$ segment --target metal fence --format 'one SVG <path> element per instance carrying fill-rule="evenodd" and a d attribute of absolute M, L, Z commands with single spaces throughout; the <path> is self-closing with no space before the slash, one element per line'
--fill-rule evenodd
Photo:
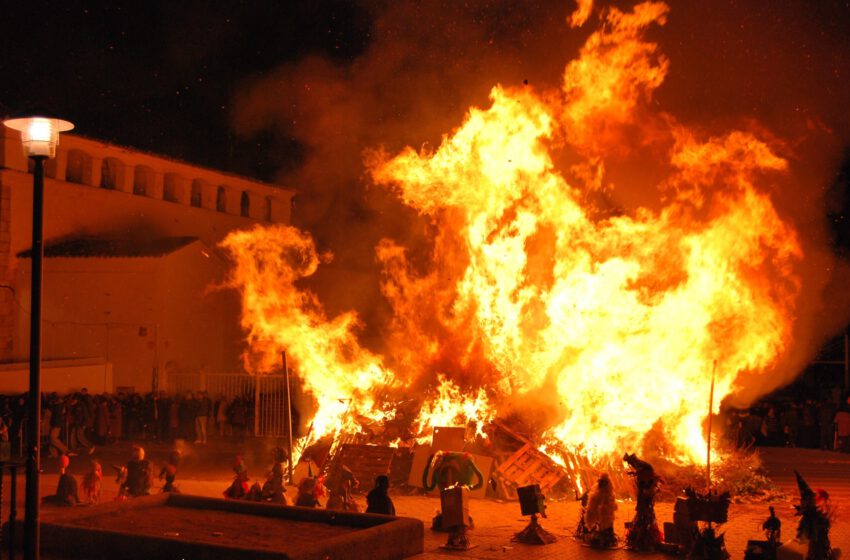
<path fill-rule="evenodd" d="M 286 390 L 285 377 L 281 374 L 255 376 L 244 373 L 170 373 L 166 381 L 169 393 L 206 390 L 214 400 L 223 394 L 231 403 L 236 396 L 252 401 L 254 405 L 254 434 L 260 436 L 287 437 Z"/>
<path fill-rule="evenodd" d="M 258 383 L 256 404 L 255 408 L 256 412 L 255 430 L 258 435 L 264 436 L 287 437 L 286 426 L 287 419 L 286 408 L 286 384 L 284 375 L 268 375 L 257 378 Z"/>
<path fill-rule="evenodd" d="M 203 384 L 203 388 L 214 398 L 222 394 L 226 396 L 230 402 L 237 396 L 244 398 L 253 398 L 255 393 L 255 387 L 258 377 L 240 373 L 219 373 L 217 374 L 201 374 L 202 380 L 198 382 Z"/>

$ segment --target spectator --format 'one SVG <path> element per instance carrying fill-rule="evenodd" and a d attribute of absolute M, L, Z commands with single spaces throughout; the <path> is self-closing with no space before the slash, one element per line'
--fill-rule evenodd
<path fill-rule="evenodd" d="M 88 448 L 92 447 L 85 434 L 88 418 L 88 408 L 84 403 L 79 392 L 68 396 L 68 401 L 66 406 L 70 416 L 68 440 L 71 448 L 76 449 L 80 447 L 84 447 Z"/>
<path fill-rule="evenodd" d="M 815 404 L 813 400 L 807 399 L 803 405 L 802 410 L 802 417 L 800 434 L 799 438 L 800 442 L 800 447 L 810 448 L 814 448 L 818 446 L 818 436 Z"/>
<path fill-rule="evenodd" d="M 233 434 L 236 441 L 240 443 L 244 441 L 246 431 L 248 411 L 245 402 L 241 397 L 237 396 L 234 399 L 229 408 L 228 414 L 229 418 L 229 422 L 233 429 Z"/>
<path fill-rule="evenodd" d="M 142 434 L 144 425 L 143 419 L 144 409 L 144 403 L 142 398 L 139 394 L 134 392 L 127 396 L 127 406 L 125 412 L 128 438 L 135 440 L 140 438 Z"/>
<path fill-rule="evenodd" d="M 834 420 L 837 437 L 837 444 L 836 451 L 846 453 L 850 453 L 850 398 L 848 402 L 844 404 L 836 415 Z"/>
<path fill-rule="evenodd" d="M 764 444 L 768 446 L 777 446 L 783 443 L 783 439 L 781 432 L 779 419 L 775 406 L 770 406 L 764 419 L 764 426 L 763 433 L 765 437 L 765 441 Z"/>
<path fill-rule="evenodd" d="M 151 392 L 146 394 L 143 400 L 142 412 L 143 426 L 143 439 L 157 439 L 158 417 L 158 404 L 159 396 L 158 392 Z"/>
<path fill-rule="evenodd" d="M 98 444 L 102 445 L 108 442 L 110 434 L 109 425 L 109 406 L 107 397 L 104 395 L 98 395 L 95 399 L 95 417 L 94 430 L 95 440 Z"/>
<path fill-rule="evenodd" d="M 212 407 L 211 401 L 205 392 L 198 391 L 197 396 L 197 402 L 196 407 L 197 413 L 195 419 L 195 426 L 196 438 L 195 443 L 206 444 L 207 442 L 207 434 L 208 422 Z"/>
<path fill-rule="evenodd" d="M 787 407 L 783 415 L 783 421 L 785 437 L 785 444 L 789 447 L 797 447 L 798 436 L 800 427 L 800 419 L 799 406 L 794 402 L 790 402 Z"/>
<path fill-rule="evenodd" d="M 755 445 L 758 439 L 762 421 L 760 417 L 751 410 L 742 411 L 741 418 L 742 425 L 740 446 L 743 448 L 749 448 Z"/>
<path fill-rule="evenodd" d="M 179 431 L 180 437 L 188 441 L 193 441 L 196 439 L 195 428 L 195 419 L 197 415 L 197 402 L 192 392 L 187 391 L 179 405 L 178 413 L 180 426 Z"/>
<path fill-rule="evenodd" d="M 86 410 L 86 420 L 85 431 L 92 433 L 95 427 L 96 413 L 96 402 L 93 396 L 89 394 L 87 388 L 83 387 L 80 391 L 80 398 L 79 398 Z"/>
<path fill-rule="evenodd" d="M 220 438 L 230 437 L 232 432 L 231 431 L 228 419 L 228 414 L 229 402 L 226 396 L 222 394 L 216 403 L 216 419 L 217 433 Z"/>
<path fill-rule="evenodd" d="M 818 412 L 819 436 L 820 449 L 825 450 L 834 450 L 834 421 L 836 413 L 836 408 L 831 399 L 821 403 Z"/>
<path fill-rule="evenodd" d="M 66 411 L 64 401 L 54 393 L 51 398 L 50 409 L 51 414 L 50 423 L 49 439 L 51 446 L 51 456 L 64 455 L 76 455 L 69 452 L 68 447 L 60 439 L 60 435 L 66 420 Z"/>
<path fill-rule="evenodd" d="M 395 510 L 394 505 L 388 493 L 389 487 L 389 478 L 385 475 L 379 475 L 375 480 L 375 486 L 367 495 L 367 506 L 366 513 L 371 513 L 387 515 L 395 515 Z"/>
<path fill-rule="evenodd" d="M 180 424 L 179 421 L 179 413 L 181 398 L 179 394 L 172 398 L 169 407 L 169 440 L 172 441 L 178 437 Z"/>
<path fill-rule="evenodd" d="M 113 438 L 117 440 L 121 440 L 124 434 L 123 405 L 122 400 L 117 397 L 109 397 L 110 411 L 110 432 Z"/>
<path fill-rule="evenodd" d="M 170 414 L 171 400 L 165 391 L 160 391 L 156 406 L 157 406 L 157 437 L 162 441 L 169 441 L 172 439 L 169 432 L 170 422 Z"/>
<path fill-rule="evenodd" d="M 11 407 L 12 411 L 12 420 L 10 428 L 11 432 L 10 436 L 12 449 L 16 452 L 21 449 L 22 443 L 22 434 L 24 422 L 27 412 L 27 394 L 20 394 L 17 398 L 13 399 Z"/>

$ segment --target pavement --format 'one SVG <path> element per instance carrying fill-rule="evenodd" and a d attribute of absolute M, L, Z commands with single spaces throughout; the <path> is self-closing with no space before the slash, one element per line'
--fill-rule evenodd
<path fill-rule="evenodd" d="M 729 512 L 730 522 L 721 526 L 731 558 L 743 558 L 747 540 L 764 538 L 760 526 L 768 514 L 768 505 L 773 505 L 782 523 L 782 534 L 786 550 L 801 549 L 802 545 L 789 542 L 795 537 L 797 521 L 793 508 L 798 496 L 794 469 L 799 470 L 813 488 L 825 488 L 830 494 L 837 513 L 830 536 L 834 547 L 843 549 L 845 555 L 850 554 L 850 455 L 807 449 L 763 448 L 759 450 L 767 473 L 785 496 L 770 503 L 732 503 Z M 547 503 L 547 519 L 541 519 L 541 525 L 558 538 L 556 543 L 540 546 L 512 543 L 511 537 L 529 522 L 520 515 L 518 503 L 485 499 L 471 501 L 470 512 L 476 526 L 468 534 L 473 547 L 465 552 L 441 549 L 448 535 L 426 529 L 424 554 L 414 556 L 415 560 L 482 559 L 508 559 L 512 560 L 594 558 L 622 559 L 631 558 L 670 558 L 657 553 L 639 553 L 623 550 L 599 551 L 587 548 L 570 537 L 579 519 L 579 504 L 573 500 Z M 232 478 L 231 467 L 235 453 L 243 454 L 254 479 L 261 479 L 270 461 L 268 452 L 274 443 L 250 439 L 246 444 L 212 443 L 207 446 L 189 444 L 183 447 L 184 457 L 178 476 L 178 485 L 183 493 L 219 498 Z M 130 443 L 121 442 L 96 450 L 92 456 L 102 461 L 105 475 L 102 501 L 114 499 L 117 489 L 110 464 L 124 464 L 130 456 Z M 392 495 L 398 515 L 421 519 L 429 528 L 431 519 L 439 507 L 439 500 L 433 497 L 416 495 Z M 42 495 L 53 494 L 58 477 L 57 459 L 44 459 L 40 485 Z M 625 533 L 624 524 L 634 516 L 634 502 L 625 500 L 618 503 L 615 531 L 621 540 Z M 147 446 L 149 458 L 157 465 L 163 465 L 171 447 L 152 443 Z M 673 503 L 656 503 L 656 513 L 660 524 L 672 520 Z M 88 457 L 80 456 L 72 459 L 71 472 L 81 479 L 88 466 Z M 6 474 L 3 483 L 2 516 L 5 522 L 9 505 L 9 478 Z M 23 516 L 23 475 L 18 475 L 18 516 Z M 46 506 L 42 508 L 42 519 L 49 519 L 55 510 Z M 365 498 L 359 498 L 365 510 Z"/>

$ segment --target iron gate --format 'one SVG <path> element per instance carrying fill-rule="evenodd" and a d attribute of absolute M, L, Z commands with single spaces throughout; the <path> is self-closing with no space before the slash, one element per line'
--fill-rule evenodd
<path fill-rule="evenodd" d="M 287 437 L 286 390 L 285 377 L 281 374 L 254 376 L 244 373 L 216 373 L 195 372 L 191 373 L 173 373 L 168 375 L 167 386 L 171 394 L 205 390 L 214 402 L 223 394 L 230 403 L 236 396 L 253 403 L 253 432 L 256 436 L 279 437 Z"/>

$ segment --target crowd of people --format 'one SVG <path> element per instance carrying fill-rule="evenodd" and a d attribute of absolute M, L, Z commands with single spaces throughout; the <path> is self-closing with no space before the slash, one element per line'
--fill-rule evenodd
<path fill-rule="evenodd" d="M 171 442 L 178 438 L 198 444 L 206 444 L 211 436 L 241 443 L 253 427 L 254 402 L 249 397 L 236 397 L 231 400 L 222 394 L 213 398 L 205 391 L 189 391 L 171 395 L 164 391 L 146 393 L 91 394 L 84 388 L 79 391 L 62 396 L 54 392 L 42 395 L 41 434 L 49 439 L 49 454 L 54 455 L 74 455 L 83 450 L 91 451 L 96 445 L 105 445 L 119 440 Z M 0 441 L 8 443 L 12 453 L 17 453 L 25 437 L 28 394 L 15 396 L 0 395 Z"/>
<path fill-rule="evenodd" d="M 727 413 L 727 438 L 739 447 L 745 448 L 755 446 L 781 446 L 818 449 L 850 453 L 850 397 L 841 399 L 840 393 L 820 399 L 765 400 L 747 409 L 730 409 Z"/>

